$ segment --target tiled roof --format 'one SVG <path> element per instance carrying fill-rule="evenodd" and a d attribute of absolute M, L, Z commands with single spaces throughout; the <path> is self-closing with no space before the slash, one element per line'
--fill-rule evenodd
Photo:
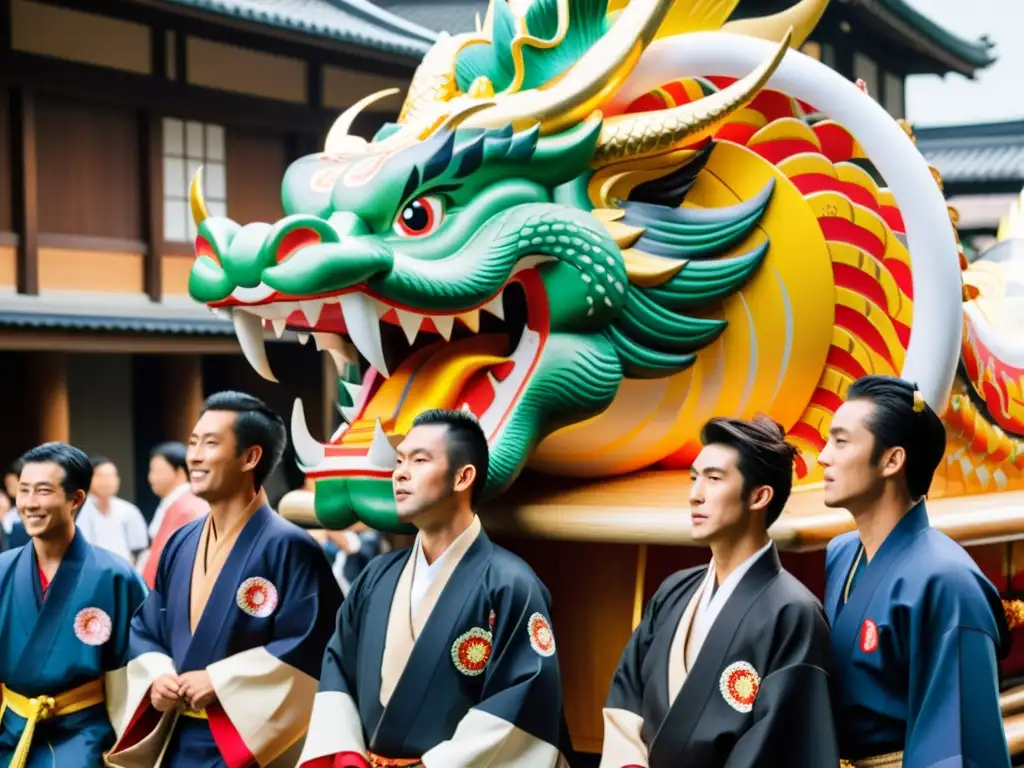
<path fill-rule="evenodd" d="M 1005 122 L 914 128 L 918 149 L 940 173 L 945 185 L 958 184 L 995 185 L 1006 191 L 1018 191 L 1024 184 L 1024 119 Z"/>
<path fill-rule="evenodd" d="M 395 15 L 367 0 L 170 0 L 168 1 L 232 17 L 247 19 L 259 23 L 397 54 L 418 58 L 423 56 L 437 37 L 437 33 L 405 18 Z"/>
<path fill-rule="evenodd" d="M 386 10 L 424 27 L 439 32 L 447 32 L 453 35 L 475 30 L 476 13 L 481 19 L 485 18 L 489 0 L 377 0 L 376 4 Z"/>
<path fill-rule="evenodd" d="M 0 327 L 63 330 L 129 332 L 133 333 L 216 336 L 230 336 L 235 333 L 231 321 L 211 313 L 206 307 L 188 299 L 169 299 L 164 303 L 154 304 L 145 297 L 123 296 L 78 292 L 61 292 L 34 296 L 5 293 L 0 298 Z"/>
<path fill-rule="evenodd" d="M 917 10 L 904 0 L 854 0 L 856 4 L 883 22 L 889 34 L 896 34 L 903 38 L 912 46 L 964 74 L 972 75 L 975 69 L 983 68 L 996 61 L 990 54 L 992 43 L 987 40 L 969 41 L 946 29 Z"/>

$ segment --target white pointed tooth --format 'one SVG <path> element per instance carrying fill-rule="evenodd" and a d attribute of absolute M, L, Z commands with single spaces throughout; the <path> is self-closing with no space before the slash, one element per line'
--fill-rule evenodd
<path fill-rule="evenodd" d="M 300 344 L 305 345 L 307 344 L 310 338 L 310 334 L 308 333 L 298 332 L 297 335 Z"/>
<path fill-rule="evenodd" d="M 308 428 L 301 398 L 294 400 L 291 422 L 291 434 L 293 447 L 300 464 L 305 467 L 314 467 L 322 463 L 325 457 L 325 449 L 310 433 Z"/>
<path fill-rule="evenodd" d="M 273 319 L 271 323 L 277 338 L 281 338 L 286 330 L 286 324 L 287 324 L 285 319 Z"/>
<path fill-rule="evenodd" d="M 312 334 L 317 351 L 334 350 L 341 352 L 344 351 L 343 343 L 340 337 L 332 333 L 315 332 Z"/>
<path fill-rule="evenodd" d="M 499 294 L 483 306 L 481 310 L 488 312 L 502 320 L 504 320 L 504 314 L 502 294 Z"/>
<path fill-rule="evenodd" d="M 332 444 L 337 444 L 343 435 L 347 432 L 349 428 L 349 424 L 347 422 L 343 422 L 331 437 L 330 442 Z"/>
<path fill-rule="evenodd" d="M 459 318 L 468 329 L 475 333 L 479 333 L 480 321 L 480 317 L 479 310 L 471 310 L 470 312 L 464 313 L 459 315 Z"/>
<path fill-rule="evenodd" d="M 262 377 L 271 382 L 278 383 L 272 371 L 266 352 L 264 340 L 262 319 L 243 310 L 237 309 L 232 312 L 232 319 L 236 335 L 243 354 L 253 369 Z"/>
<path fill-rule="evenodd" d="M 431 317 L 434 324 L 441 336 L 443 336 L 446 340 L 450 340 L 454 323 L 454 316 L 444 316 L 436 315 Z"/>
<path fill-rule="evenodd" d="M 341 310 L 350 339 L 359 352 L 366 358 L 370 365 L 386 378 L 390 376 L 385 362 L 380 333 L 378 307 L 382 306 L 372 298 L 360 293 L 350 293 L 340 297 Z"/>
<path fill-rule="evenodd" d="M 210 312 L 220 319 L 231 321 L 232 317 L 232 313 L 229 310 L 222 308 L 210 308 Z"/>
<path fill-rule="evenodd" d="M 307 322 L 310 328 L 315 328 L 319 320 L 324 303 L 322 300 L 299 301 L 299 307 Z"/>
<path fill-rule="evenodd" d="M 381 423 L 379 416 L 376 420 L 374 433 L 368 453 L 368 461 L 375 466 L 385 469 L 392 469 L 395 467 L 397 458 L 395 449 L 388 440 Z"/>
<path fill-rule="evenodd" d="M 396 313 L 400 324 L 410 345 L 414 343 L 422 324 L 423 316 L 419 314 L 396 308 Z"/>

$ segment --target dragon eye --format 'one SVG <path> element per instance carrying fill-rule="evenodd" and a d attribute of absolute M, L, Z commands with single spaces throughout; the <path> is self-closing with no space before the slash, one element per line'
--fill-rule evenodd
<path fill-rule="evenodd" d="M 444 213 L 444 208 L 442 200 L 435 196 L 424 196 L 416 199 L 406 205 L 399 213 L 394 223 L 394 231 L 404 237 L 421 237 L 429 235 L 436 231 L 443 219 Z"/>

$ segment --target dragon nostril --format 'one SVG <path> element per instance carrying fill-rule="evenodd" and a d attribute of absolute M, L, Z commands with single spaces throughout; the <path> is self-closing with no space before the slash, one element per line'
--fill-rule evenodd
<path fill-rule="evenodd" d="M 207 257 L 214 261 L 219 266 L 221 266 L 221 261 L 218 254 L 208 240 L 201 235 L 196 238 L 194 250 L 197 258 L 203 257 Z"/>
<path fill-rule="evenodd" d="M 290 232 L 281 239 L 277 247 L 275 255 L 277 263 L 281 263 L 298 250 L 323 242 L 320 234 L 314 230 L 306 227 L 301 227 Z"/>

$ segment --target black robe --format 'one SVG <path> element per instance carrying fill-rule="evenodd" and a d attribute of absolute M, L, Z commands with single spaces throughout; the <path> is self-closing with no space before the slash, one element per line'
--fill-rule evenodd
<path fill-rule="evenodd" d="M 605 709 L 606 729 L 602 768 L 637 766 L 648 768 L 737 768 L 771 766 L 794 768 L 826 768 L 840 764 L 829 698 L 828 677 L 829 631 L 820 602 L 792 575 L 783 570 L 774 545 L 751 565 L 715 619 L 674 702 L 669 701 L 669 653 L 686 608 L 707 574 L 707 565 L 682 571 L 668 578 L 654 595 L 624 651 L 612 682 Z M 609 717 L 642 723 L 635 754 L 610 746 Z"/>

